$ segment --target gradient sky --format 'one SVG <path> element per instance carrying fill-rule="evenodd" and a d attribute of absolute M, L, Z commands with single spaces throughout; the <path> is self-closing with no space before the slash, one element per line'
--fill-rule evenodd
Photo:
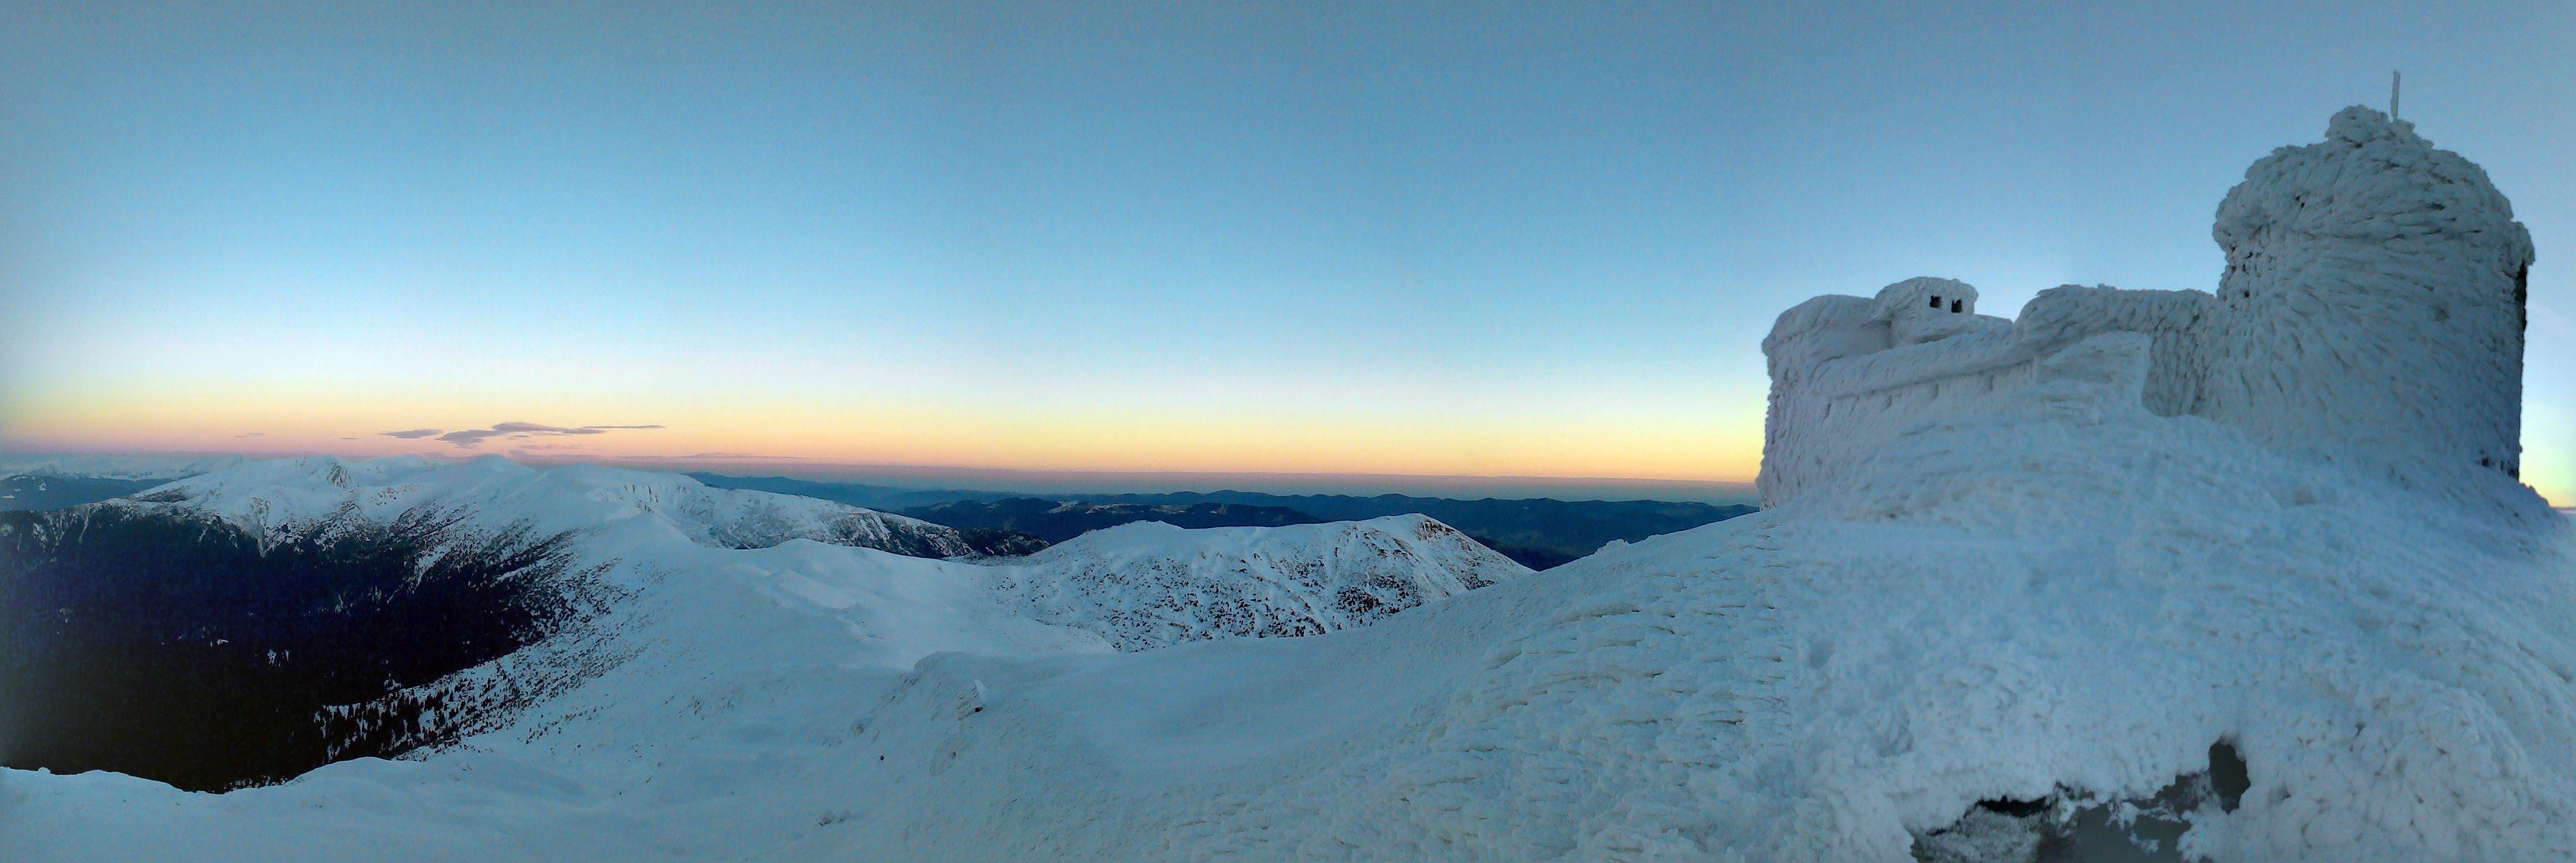
<path fill-rule="evenodd" d="M 1311 4 L 822 6 L 762 11 L 666 4 L 409 6 L 6 4 L 0 20 L 0 448 L 30 451 L 432 452 L 615 457 L 728 453 L 832 462 L 1058 470 L 1367 472 L 1743 480 L 1757 469 L 1765 375 L 1757 344 L 1779 311 L 1818 292 L 1865 294 L 1914 274 L 1965 278 L 2003 315 L 2042 288 L 2069 282 L 2209 290 L 2224 264 L 2208 230 L 2221 194 L 2273 146 L 2314 141 L 2339 106 L 2385 103 L 2388 70 L 2406 71 L 2404 113 L 2427 137 L 2484 165 L 2534 234 L 2525 477 L 2563 505 L 2576 490 L 2576 4 L 2153 4 L 2113 13 L 2078 4 L 1952 8 L 1460 4 L 1399 9 Z M 504 422 L 626 429 L 438 440 Z"/>

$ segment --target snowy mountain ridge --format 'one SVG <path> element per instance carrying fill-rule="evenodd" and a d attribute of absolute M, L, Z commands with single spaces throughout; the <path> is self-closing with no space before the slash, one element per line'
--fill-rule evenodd
<path fill-rule="evenodd" d="M 488 528 L 522 522 L 543 533 L 592 528 L 651 515 L 698 544 L 727 548 L 764 548 L 795 539 L 880 549 L 918 557 L 958 557 L 975 552 L 956 530 L 919 520 L 816 499 L 762 492 L 710 488 L 683 476 L 580 464 L 537 470 L 493 455 L 457 463 L 406 456 L 357 461 L 322 456 L 249 462 L 232 469 L 188 478 L 135 495 L 136 505 L 170 505 L 217 515 L 258 534 L 309 528 L 347 517 L 381 523 L 418 508 L 456 509 Z"/>
<path fill-rule="evenodd" d="M 126 455 L 0 455 L 0 475 L 84 477 L 97 479 L 172 480 L 236 467 L 252 460 L 240 455 L 152 456 Z"/>
<path fill-rule="evenodd" d="M 1528 569 L 1435 520 L 1415 515 L 1385 517 L 1362 522 L 1187 530 L 1156 522 L 1137 522 L 1085 534 L 1003 567 L 1008 589 L 1032 618 L 1098 633 L 1123 651 L 1229 636 L 1301 636 L 1357 627 L 1420 604 L 1530 574 Z"/>
<path fill-rule="evenodd" d="M 1361 625 L 1425 602 L 1529 573 L 1527 569 L 1428 517 L 1394 516 L 1361 522 L 1190 530 L 1147 521 L 1094 532 L 1026 557 L 951 563 L 886 563 L 871 568 L 883 574 L 908 568 L 952 586 L 971 586 L 1037 621 L 1085 630 L 1129 651 L 1215 637 L 1309 635 Z M 163 485 L 102 506 L 214 516 L 264 538 L 304 535 L 351 523 L 384 525 L 423 511 L 454 515 L 486 532 L 524 526 L 540 535 L 569 531 L 592 539 L 582 544 L 597 560 L 623 559 L 608 552 L 640 535 L 669 534 L 701 547 L 729 550 L 769 549 L 802 541 L 877 550 L 918 558 L 966 558 L 974 553 L 957 530 L 911 518 L 800 496 L 708 487 L 687 476 L 585 465 L 534 468 L 489 456 L 461 462 L 405 457 L 359 460 L 319 457 L 261 460 Z M 669 568 L 666 554 L 641 554 L 646 565 Z M 810 591 L 805 582 L 789 579 L 790 592 Z"/>
<path fill-rule="evenodd" d="M 1126 632 L 1112 641 L 1138 648 L 1223 635 L 1305 635 L 1353 626 L 1420 603 L 1525 574 L 1529 571 L 1436 521 L 1421 516 L 1393 516 L 1361 522 L 1192 530 L 1146 521 L 1093 532 L 1023 558 L 999 558 L 960 572 L 959 579 L 993 581 L 1042 621 L 1065 615 L 1097 630 Z M 797 540 L 876 549 L 914 557 L 955 558 L 974 553 L 954 528 L 809 497 L 710 487 L 683 475 L 583 465 L 532 468 L 495 456 L 454 463 L 406 456 L 366 460 L 312 457 L 258 461 L 154 488 L 113 506 L 178 509 L 216 515 L 257 534 L 304 532 L 345 518 L 383 524 L 415 510 L 454 511 L 487 528 L 524 523 L 539 532 L 598 531 L 638 519 L 675 531 L 697 545 L 729 549 L 762 549 Z"/>
<path fill-rule="evenodd" d="M 672 715 L 670 704 L 707 704 L 704 689 L 807 663 L 890 676 L 937 652 L 961 650 L 992 656 L 1062 656 L 1157 646 L 1212 638 L 1304 635 L 1347 628 L 1527 570 L 1434 521 L 1418 517 L 1306 526 L 1277 537 L 1260 528 L 1196 531 L 1139 523 L 1097 542 L 1072 542 L 1041 559 L 944 560 L 893 554 L 812 530 L 829 519 L 883 514 L 794 496 L 710 490 L 682 476 L 584 467 L 532 469 L 495 458 L 459 463 L 400 458 L 363 461 L 317 458 L 257 462 L 157 488 L 136 498 L 29 516 L 34 531 L 88 532 L 104 512 L 215 520 L 279 544 L 307 537 L 372 537 L 430 514 L 433 527 L 461 517 L 463 542 L 523 529 L 571 537 L 562 571 L 603 574 L 606 614 L 492 662 L 404 692 L 390 703 L 436 704 L 441 717 L 394 736 L 467 732 L 466 750 L 571 741 L 577 751 L 612 739 L 647 757 L 689 737 L 690 716 L 725 717 L 700 705 Z M 385 704 L 331 708 L 337 726 L 382 738 Z M 635 762 L 595 764 L 604 776 L 632 776 Z M 1157 575 L 1150 579 L 1102 578 L 1124 565 Z"/>

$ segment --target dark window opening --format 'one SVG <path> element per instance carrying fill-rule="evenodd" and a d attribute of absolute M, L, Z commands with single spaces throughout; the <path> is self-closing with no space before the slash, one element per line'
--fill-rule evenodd
<path fill-rule="evenodd" d="M 2521 329 L 2526 332 L 2528 328 L 2528 283 L 2529 265 L 2527 263 L 2516 272 L 2514 293 Z"/>
<path fill-rule="evenodd" d="M 1963 301 L 1954 299 L 1950 305 L 1950 312 L 1955 313 L 1959 313 L 1963 311 Z"/>
<path fill-rule="evenodd" d="M 1940 308 L 1941 304 L 1941 298 L 1936 295 L 1930 297 L 1930 307 L 1936 310 Z"/>

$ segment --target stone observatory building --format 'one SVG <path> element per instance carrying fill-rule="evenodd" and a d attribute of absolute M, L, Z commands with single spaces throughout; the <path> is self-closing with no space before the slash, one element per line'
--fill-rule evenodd
<path fill-rule="evenodd" d="M 1772 384 L 1759 492 L 1766 507 L 1778 507 L 1835 478 L 1852 459 L 1915 427 L 2035 398 L 2083 401 L 2074 393 L 2110 391 L 2158 416 L 2204 418 L 2273 448 L 2373 469 L 2404 485 L 2453 493 L 2519 477 L 2520 385 L 2532 241 L 2480 167 L 2454 153 L 2435 149 L 2407 123 L 2355 106 L 2333 116 L 2323 142 L 2279 149 L 2254 164 L 2220 204 L 2213 233 L 2229 262 L 2216 293 L 2064 286 L 2041 292 L 2012 320 L 1975 314 L 1976 290 L 1947 279 L 1917 278 L 1890 285 L 1872 299 L 1828 294 L 1783 312 L 1764 343 Z"/>

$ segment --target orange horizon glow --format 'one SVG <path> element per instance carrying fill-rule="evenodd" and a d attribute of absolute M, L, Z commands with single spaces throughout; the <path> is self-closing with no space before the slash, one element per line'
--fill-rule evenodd
<path fill-rule="evenodd" d="M 1735 407 L 1730 416 L 1586 417 L 1439 415 L 1427 412 L 1384 418 L 1302 416 L 1286 411 L 1216 413 L 1108 407 L 1020 410 L 974 405 L 757 406 L 734 403 L 642 414 L 601 404 L 422 410 L 344 399 L 317 399 L 309 412 L 252 404 L 238 397 L 167 392 L 144 398 L 70 397 L 13 412 L 0 430 L 10 448 L 30 453 L 222 453 L 261 456 L 321 454 L 361 457 L 408 455 L 455 458 L 494 454 L 537 460 L 776 462 L 783 465 L 879 465 L 1015 471 L 1508 477 L 1738 483 L 1752 481 L 1760 460 L 1760 401 Z M 488 439 L 473 447 L 385 436 L 383 432 L 427 428 L 445 431 L 485 428 L 504 420 L 552 425 L 657 424 L 664 428 Z"/>
<path fill-rule="evenodd" d="M 655 467 L 774 465 L 787 474 L 850 467 L 1072 474 L 1322 475 L 1750 484 L 1758 473 L 1761 454 L 1761 402 L 1737 403 L 1724 412 L 1659 422 L 1604 422 L 1597 419 L 1529 418 L 1469 430 L 1458 418 L 1398 424 L 1285 415 L 1251 416 L 1096 410 L 1036 412 L 960 407 L 863 407 L 746 411 L 747 404 L 690 411 L 684 419 L 622 416 L 603 404 L 501 412 L 517 420 L 565 426 L 663 419 L 665 428 L 491 439 L 472 447 L 381 434 L 398 429 L 436 428 L 442 431 L 489 427 L 492 422 L 422 422 L 409 410 L 350 399 L 324 400 L 293 427 L 238 399 L 163 393 L 171 402 L 70 399 L 0 418 L 0 440 L 15 452 L 59 454 L 235 454 L 254 457 L 325 455 L 366 458 L 408 454 L 451 460 L 494 454 L 536 462 L 593 461 Z M 2554 506 L 2576 505 L 2576 491 L 2552 452 L 2538 451 L 2524 479 Z M 451 410 L 441 416 L 480 416 L 494 412 Z"/>

